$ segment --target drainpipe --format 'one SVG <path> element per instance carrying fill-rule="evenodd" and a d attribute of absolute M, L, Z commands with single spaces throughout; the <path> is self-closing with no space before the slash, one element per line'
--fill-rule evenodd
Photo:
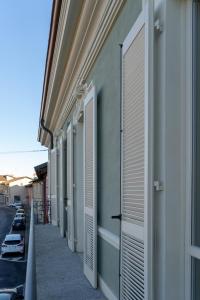
<path fill-rule="evenodd" d="M 42 97 L 43 101 L 43 105 L 41 106 L 40 125 L 44 131 L 46 131 L 51 137 L 51 144 L 50 146 L 52 150 L 53 148 L 53 135 L 51 131 L 44 125 L 44 114 L 46 102 L 48 85 L 49 85 L 50 71 L 52 66 L 53 56 L 56 39 L 59 20 L 62 2 L 62 0 L 53 0 L 52 7 L 52 11 L 50 29 L 49 36 L 47 53 L 45 67 L 45 72 L 43 86 Z M 39 141 L 40 139 L 40 135 L 41 133 L 39 131 Z"/>
<path fill-rule="evenodd" d="M 47 132 L 50 136 L 51 141 L 50 144 L 50 149 L 53 149 L 53 145 L 54 147 L 53 142 L 53 135 L 52 130 L 51 132 L 49 128 L 48 130 L 47 126 L 46 128 L 44 124 L 44 119 L 42 118 L 41 117 L 40 124 L 43 130 Z"/>

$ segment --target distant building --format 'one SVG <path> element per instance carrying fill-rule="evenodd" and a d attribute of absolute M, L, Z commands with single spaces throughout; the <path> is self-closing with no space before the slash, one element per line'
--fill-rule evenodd
<path fill-rule="evenodd" d="M 42 164 L 34 167 L 37 177 L 37 178 L 32 181 L 32 201 L 33 199 L 35 218 L 37 223 L 49 223 L 50 215 L 50 207 L 48 202 L 47 193 L 47 162 Z"/>
<path fill-rule="evenodd" d="M 31 204 L 33 201 L 34 209 L 35 223 L 49 223 L 50 219 L 50 208 L 49 201 L 47 195 L 48 182 L 47 177 L 47 163 L 42 164 L 34 167 L 37 177 L 34 178 L 29 184 L 25 186 L 26 190 L 26 197 L 27 203 Z"/>
<path fill-rule="evenodd" d="M 0 175 L 0 183 L 6 182 L 15 178 L 14 176 L 10 175 Z"/>
<path fill-rule="evenodd" d="M 9 186 L 9 202 L 11 203 L 19 201 L 25 202 L 26 197 L 26 193 L 25 186 L 31 182 L 32 180 L 32 178 L 25 176 L 21 177 L 17 177 L 9 180 L 5 183 Z"/>
<path fill-rule="evenodd" d="M 5 205 L 9 203 L 9 186 L 8 181 L 14 179 L 14 176 L 10 175 L 0 175 L 0 203 L 1 205 Z"/>
<path fill-rule="evenodd" d="M 33 179 L 27 176 L 16 177 L 11 175 L 0 175 L 0 203 L 5 204 L 7 204 L 21 201 L 24 202 L 26 198 L 26 191 L 25 186 L 31 182 L 32 180 Z"/>

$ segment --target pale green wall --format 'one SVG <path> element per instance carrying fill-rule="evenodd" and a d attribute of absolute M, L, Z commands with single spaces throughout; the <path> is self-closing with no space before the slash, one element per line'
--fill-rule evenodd
<path fill-rule="evenodd" d="M 87 80 L 88 84 L 92 80 L 96 88 L 97 98 L 97 111 L 98 117 L 97 124 L 98 130 L 97 147 L 98 149 L 97 158 L 97 189 L 98 193 L 97 197 L 98 205 L 98 225 L 106 229 L 119 236 L 120 234 L 120 225 L 118 220 L 112 220 L 111 215 L 120 214 L 120 48 L 119 44 L 123 43 L 124 40 L 134 23 L 142 8 L 142 0 L 128 0 L 125 4 L 117 19 L 115 24 L 108 37 Z M 118 295 L 119 287 L 119 251 L 100 238 L 98 239 L 98 271 L 105 282 L 115 295 Z"/>
<path fill-rule="evenodd" d="M 97 94 L 98 131 L 98 215 L 98 221 L 99 225 L 109 230 L 115 234 L 119 235 L 119 222 L 110 218 L 111 215 L 119 214 L 120 210 L 120 49 L 119 44 L 123 42 L 135 21 L 141 9 L 142 1 L 140 0 L 128 0 L 125 5 L 105 43 L 87 80 L 88 82 L 92 81 L 95 85 Z"/>
<path fill-rule="evenodd" d="M 115 296 L 118 297 L 119 291 L 119 251 L 111 246 L 110 244 L 99 237 L 98 238 L 98 255 L 101 259 L 98 260 L 98 272 L 99 274 L 103 279 L 112 291 Z"/>
<path fill-rule="evenodd" d="M 142 0 L 128 0 L 125 4 L 114 25 L 101 51 L 98 56 L 93 68 L 87 79 L 88 83 L 92 80 L 96 88 L 97 96 L 97 128 L 98 132 L 97 175 L 97 183 L 98 221 L 98 225 L 106 229 L 119 236 L 120 234 L 120 225 L 118 220 L 112 220 L 111 215 L 120 214 L 120 112 L 120 45 L 124 40 L 134 23 L 142 8 Z M 118 297 L 119 293 L 119 251 L 107 242 L 98 237 L 98 272 L 112 292 Z M 73 109 L 65 124 L 63 129 L 66 130 L 67 125 L 73 114 Z M 75 165 L 76 170 L 82 170 L 82 166 Z"/>

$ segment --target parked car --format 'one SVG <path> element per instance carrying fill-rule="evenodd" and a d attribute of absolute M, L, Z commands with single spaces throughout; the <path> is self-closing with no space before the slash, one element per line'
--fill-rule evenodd
<path fill-rule="evenodd" d="M 23 218 L 19 217 L 15 217 L 12 224 L 12 229 L 15 230 L 21 230 L 25 229 L 25 220 Z"/>
<path fill-rule="evenodd" d="M 25 220 L 25 214 L 23 213 L 19 213 L 17 212 L 15 216 L 15 218 L 23 218 L 21 219 Z"/>
<path fill-rule="evenodd" d="M 11 203 L 7 205 L 9 206 L 7 207 L 11 207 L 16 208 L 16 207 L 15 203 Z"/>
<path fill-rule="evenodd" d="M 24 215 L 25 212 L 23 208 L 19 208 L 19 210 L 18 208 L 16 213 L 23 213 Z"/>
<path fill-rule="evenodd" d="M 16 203 L 15 206 L 16 210 L 23 208 L 23 205 L 20 203 Z"/>
<path fill-rule="evenodd" d="M 2 289 L 0 289 L 0 300 L 17 300 L 24 299 L 24 286 L 22 285 L 19 286 L 14 288 Z"/>
<path fill-rule="evenodd" d="M 2 244 L 1 249 L 1 253 L 3 257 L 6 254 L 19 253 L 23 254 L 24 252 L 24 239 L 21 234 L 7 234 Z"/>

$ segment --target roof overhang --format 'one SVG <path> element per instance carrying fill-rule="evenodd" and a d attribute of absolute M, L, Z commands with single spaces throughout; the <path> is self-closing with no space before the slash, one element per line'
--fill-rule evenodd
<path fill-rule="evenodd" d="M 39 180 L 44 178 L 47 174 L 47 163 L 47 162 L 34 167 L 36 174 Z"/>
<path fill-rule="evenodd" d="M 44 116 L 45 126 L 54 134 L 61 129 L 76 100 L 77 89 L 80 89 L 80 85 L 85 82 L 90 71 L 111 29 L 120 10 L 125 2 L 125 0 L 112 1 L 108 0 L 100 1 L 74 0 L 73 1 L 65 0 L 60 7 L 55 5 L 62 1 L 55 1 L 52 11 L 52 17 L 47 56 L 43 89 L 40 117 Z M 50 142 L 49 134 L 41 128 L 39 128 L 38 139 L 42 145 L 49 146 Z"/>
<path fill-rule="evenodd" d="M 49 80 L 51 69 L 55 44 L 58 26 L 59 19 L 62 1 L 63 0 L 53 0 L 51 18 L 50 30 L 48 44 L 46 60 L 45 67 L 45 71 L 43 85 L 42 98 L 40 112 L 39 128 L 38 135 L 38 140 L 40 140 L 41 133 L 40 120 L 44 117 L 43 114 L 44 114 L 46 101 L 48 88 Z"/>

